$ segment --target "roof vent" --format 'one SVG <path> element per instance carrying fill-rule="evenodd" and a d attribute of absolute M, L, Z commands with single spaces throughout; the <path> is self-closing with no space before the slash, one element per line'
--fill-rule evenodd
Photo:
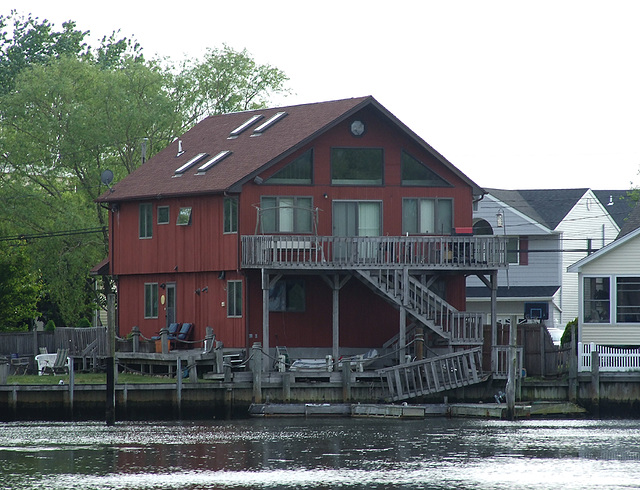
<path fill-rule="evenodd" d="M 199 153 L 183 165 L 177 169 L 175 171 L 175 176 L 178 176 L 182 174 L 191 167 L 202 160 L 203 159 L 210 155 L 206 154 L 208 153 Z"/>
<path fill-rule="evenodd" d="M 196 175 L 202 175 L 208 170 L 231 154 L 232 152 L 228 150 L 225 150 L 220 152 L 208 161 L 198 168 Z"/>
<path fill-rule="evenodd" d="M 177 157 L 181 156 L 184 152 L 182 145 L 182 140 L 178 140 L 178 152 L 176 156 Z"/>
<path fill-rule="evenodd" d="M 263 115 L 259 114 L 255 114 L 241 125 L 229 133 L 228 139 L 232 139 L 236 138 L 244 131 L 252 125 L 259 120 L 263 118 Z"/>
<path fill-rule="evenodd" d="M 251 136 L 260 136 L 264 132 L 286 116 L 289 114 L 286 112 L 278 112 L 266 121 L 256 128 Z"/>

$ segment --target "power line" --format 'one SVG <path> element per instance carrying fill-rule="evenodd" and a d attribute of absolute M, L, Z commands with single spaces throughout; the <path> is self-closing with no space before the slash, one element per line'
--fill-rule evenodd
<path fill-rule="evenodd" d="M 47 232 L 17 235 L 0 237 L 0 242 L 5 241 L 20 241 L 56 237 L 66 236 L 81 235 L 100 233 L 104 231 L 104 227 L 95 227 L 93 228 L 86 228 L 82 229 Z"/>

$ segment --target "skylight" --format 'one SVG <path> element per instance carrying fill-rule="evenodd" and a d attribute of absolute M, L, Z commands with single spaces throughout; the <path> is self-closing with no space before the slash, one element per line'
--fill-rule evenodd
<path fill-rule="evenodd" d="M 188 161 L 183 165 L 177 169 L 176 169 L 174 174 L 179 175 L 183 173 L 191 167 L 200 161 L 208 156 L 210 156 L 206 153 L 199 153 Z"/>
<path fill-rule="evenodd" d="M 212 167 L 221 161 L 232 153 L 230 150 L 225 150 L 220 152 L 208 161 L 198 168 L 197 175 L 203 174 Z"/>
<path fill-rule="evenodd" d="M 228 139 L 231 139 L 235 138 L 252 125 L 257 121 L 263 118 L 263 116 L 259 114 L 256 114 L 246 121 L 241 125 L 229 133 Z"/>
<path fill-rule="evenodd" d="M 254 129 L 252 136 L 258 136 L 268 129 L 276 123 L 283 118 L 289 114 L 286 112 L 278 112 L 262 124 Z"/>

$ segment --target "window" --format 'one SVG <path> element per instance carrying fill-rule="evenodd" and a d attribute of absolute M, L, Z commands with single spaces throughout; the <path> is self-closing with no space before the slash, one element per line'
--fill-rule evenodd
<path fill-rule="evenodd" d="M 269 310 L 276 312 L 305 312 L 305 284 L 303 280 L 295 280 L 287 279 L 285 280 L 280 280 L 269 290 Z"/>
<path fill-rule="evenodd" d="M 589 277 L 584 278 L 583 289 L 583 296 L 584 308 L 583 312 L 584 322 L 589 323 L 610 323 L 610 277 Z"/>
<path fill-rule="evenodd" d="M 507 240 L 507 263 L 512 264 L 519 264 L 518 255 L 518 247 L 519 241 L 517 237 L 509 237 Z"/>
<path fill-rule="evenodd" d="M 176 224 L 180 226 L 184 226 L 191 225 L 191 218 L 192 208 L 190 207 L 182 207 L 179 211 L 177 219 Z"/>
<path fill-rule="evenodd" d="M 378 148 L 333 148 L 331 151 L 331 162 L 332 184 L 337 185 L 382 185 L 383 181 L 383 163 L 384 161 L 383 150 Z"/>
<path fill-rule="evenodd" d="M 640 323 L 640 277 L 618 277 L 616 281 L 616 321 L 619 323 Z"/>
<path fill-rule="evenodd" d="M 170 221 L 170 210 L 169 206 L 159 206 L 157 209 L 157 223 L 160 224 L 168 224 Z"/>
<path fill-rule="evenodd" d="M 515 265 L 528 265 L 528 237 L 509 237 L 507 240 L 507 263 Z"/>
<path fill-rule="evenodd" d="M 139 205 L 139 238 L 144 239 L 148 238 L 152 238 L 153 233 L 152 218 L 152 203 L 144 203 Z"/>
<path fill-rule="evenodd" d="M 227 281 L 227 317 L 242 317 L 242 281 Z"/>
<path fill-rule="evenodd" d="M 444 187 L 450 187 L 450 184 L 449 184 L 421 162 L 403 150 L 401 158 L 402 170 L 402 185 L 409 186 Z"/>
<path fill-rule="evenodd" d="M 232 198 L 228 197 L 224 199 L 224 233 L 237 233 L 238 229 L 238 217 L 237 213 L 238 207 L 238 202 L 237 198 Z"/>
<path fill-rule="evenodd" d="M 409 198 L 403 200 L 403 233 L 416 234 L 450 234 L 453 229 L 453 199 L 427 199 Z"/>
<path fill-rule="evenodd" d="M 281 169 L 265 181 L 266 184 L 287 184 L 308 185 L 312 184 L 313 153 L 312 149 L 308 151 L 283 168 Z"/>
<path fill-rule="evenodd" d="M 261 229 L 263 233 L 312 233 L 313 218 L 312 197 L 261 197 L 260 220 L 261 218 Z"/>
<path fill-rule="evenodd" d="M 148 283 L 144 285 L 144 318 L 158 318 L 158 283 Z"/>

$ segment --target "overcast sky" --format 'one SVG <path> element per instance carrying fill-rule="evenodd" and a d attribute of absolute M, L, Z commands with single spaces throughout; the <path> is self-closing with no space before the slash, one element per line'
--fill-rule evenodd
<path fill-rule="evenodd" d="M 96 39 L 116 30 L 141 42 L 146 56 L 201 57 L 207 47 L 221 47 L 224 42 L 239 51 L 245 48 L 260 63 L 267 63 L 282 69 L 290 78 L 291 95 L 274 101 L 278 106 L 371 95 L 479 185 L 483 187 L 513 189 L 590 187 L 596 189 L 627 189 L 640 183 L 640 1 L 459 1 L 403 0 L 387 1 L 264 1 L 152 2 L 113 0 L 104 3 L 69 0 L 18 0 L 18 11 L 49 20 L 59 27 L 64 20 L 74 20 L 80 30 L 89 30 Z M 11 9 L 4 0 L 0 14 L 8 14 Z"/>

